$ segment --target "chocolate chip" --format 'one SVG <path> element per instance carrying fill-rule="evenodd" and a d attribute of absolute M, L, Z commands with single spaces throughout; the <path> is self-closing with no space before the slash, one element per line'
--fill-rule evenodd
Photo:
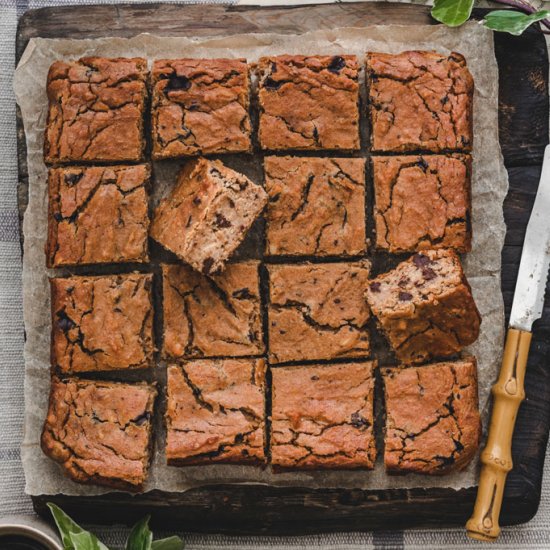
<path fill-rule="evenodd" d="M 313 137 L 315 140 L 316 141 L 318 140 L 319 136 L 318 130 L 316 126 L 314 126 L 313 131 Z"/>
<path fill-rule="evenodd" d="M 429 267 L 423 267 L 421 271 L 424 278 L 424 279 L 428 281 L 433 279 L 437 277 L 437 275 L 434 270 Z"/>
<path fill-rule="evenodd" d="M 188 78 L 184 76 L 180 76 L 173 74 L 168 78 L 168 82 L 164 88 L 164 92 L 167 93 L 173 91 L 184 90 L 184 91 L 188 90 L 191 86 L 191 82 Z"/>
<path fill-rule="evenodd" d="M 63 220 L 63 217 L 61 213 L 57 212 L 53 214 L 55 221 L 60 222 Z"/>
<path fill-rule="evenodd" d="M 197 206 L 201 204 L 202 201 L 201 200 L 197 195 L 195 198 L 194 196 L 192 203 L 193 201 L 193 204 L 197 205 Z"/>
<path fill-rule="evenodd" d="M 340 304 L 341 302 L 342 301 L 338 298 L 335 298 L 334 301 L 335 304 Z"/>
<path fill-rule="evenodd" d="M 232 226 L 231 222 L 225 218 L 222 214 L 218 213 L 216 213 L 215 221 L 215 225 L 220 228 L 228 228 Z"/>
<path fill-rule="evenodd" d="M 407 277 L 400 279 L 399 283 L 398 281 L 398 286 L 401 288 L 405 288 L 410 283 L 410 279 Z"/>
<path fill-rule="evenodd" d="M 269 200 L 271 203 L 275 203 L 276 202 L 280 199 L 281 193 L 276 193 L 276 194 L 270 197 Z"/>
<path fill-rule="evenodd" d="M 333 73 L 337 74 L 346 66 L 346 62 L 345 61 L 342 57 L 336 56 L 334 57 L 333 57 L 328 67 L 328 70 Z"/>
<path fill-rule="evenodd" d="M 212 267 L 214 263 L 214 259 L 210 257 L 209 257 L 204 260 L 202 267 L 202 272 L 207 275 L 209 274 Z"/>
<path fill-rule="evenodd" d="M 378 282 L 372 282 L 369 286 L 369 287 L 372 292 L 379 293 L 380 291 L 381 284 Z"/>
<path fill-rule="evenodd" d="M 65 182 L 68 186 L 72 186 L 76 184 L 83 176 L 83 172 L 78 172 L 80 173 L 75 173 L 65 174 L 64 178 Z"/>
<path fill-rule="evenodd" d="M 264 80 L 263 84 L 264 88 L 268 89 L 269 90 L 278 90 L 281 86 L 284 83 L 281 81 L 277 81 L 269 77 Z"/>
<path fill-rule="evenodd" d="M 421 168 L 424 172 L 428 169 L 428 165 L 424 158 L 421 157 L 417 162 L 416 165 Z"/>
<path fill-rule="evenodd" d="M 239 444 L 243 442 L 244 440 L 244 436 L 242 433 L 238 433 L 235 437 L 234 442 L 237 444 Z"/>
<path fill-rule="evenodd" d="M 235 208 L 235 204 L 233 200 L 232 199 L 228 199 L 229 204 L 230 208 Z"/>
<path fill-rule="evenodd" d="M 398 296 L 400 301 L 411 301 L 413 297 L 412 294 L 411 294 L 407 292 L 403 292 L 401 291 Z"/>
<path fill-rule="evenodd" d="M 455 439 L 453 439 L 453 441 L 455 445 L 456 450 L 459 452 L 460 452 L 465 449 L 464 448 L 463 444 L 459 441 Z"/>
<path fill-rule="evenodd" d="M 356 428 L 370 427 L 370 422 L 365 418 L 355 411 L 351 416 L 351 424 Z"/>
<path fill-rule="evenodd" d="M 276 73 L 277 71 L 277 67 L 276 63 L 272 62 L 271 63 L 271 73 Z"/>
<path fill-rule="evenodd" d="M 238 290 L 237 290 L 232 293 L 232 296 L 237 299 L 253 299 L 254 295 L 252 294 L 248 288 L 243 288 Z"/>
<path fill-rule="evenodd" d="M 57 312 L 58 319 L 57 324 L 58 328 L 62 330 L 63 332 L 67 332 L 77 326 L 75 322 L 71 319 L 68 316 L 64 310 Z"/>
<path fill-rule="evenodd" d="M 444 105 L 448 102 L 448 98 L 449 97 L 445 96 L 441 99 L 441 104 Z"/>
<path fill-rule="evenodd" d="M 309 378 L 313 381 L 317 381 L 319 380 L 319 376 L 318 375 L 314 375 Z"/>
<path fill-rule="evenodd" d="M 413 263 L 418 267 L 428 266 L 431 262 L 431 260 L 426 256 L 422 254 L 418 253 L 413 256 Z"/>

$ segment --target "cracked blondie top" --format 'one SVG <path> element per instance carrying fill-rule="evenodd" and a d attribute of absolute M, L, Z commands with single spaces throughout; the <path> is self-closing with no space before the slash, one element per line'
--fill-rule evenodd
<path fill-rule="evenodd" d="M 266 219 L 266 253 L 272 255 L 305 255 L 318 256 L 341 255 L 358 255 L 366 252 L 365 203 L 365 160 L 358 158 L 271 157 L 264 159 L 265 185 L 269 198 Z"/>
<path fill-rule="evenodd" d="M 249 81 L 248 66 L 245 59 L 176 59 L 178 60 L 155 60 L 152 71 L 152 128 L 153 158 L 159 159 L 200 154 L 239 152 L 247 152 L 251 150 L 249 106 L 250 85 Z"/>
<path fill-rule="evenodd" d="M 462 55 L 454 52 L 448 56 L 428 51 L 407 51 L 399 54 L 369 53 L 366 59 L 366 76 L 369 95 L 371 127 L 371 143 L 374 151 L 387 152 L 411 152 L 421 151 L 440 152 L 446 150 L 471 151 L 473 139 L 472 121 L 473 80 Z"/>
<path fill-rule="evenodd" d="M 164 353 L 168 358 L 207 356 L 236 356 L 261 355 L 264 351 L 259 282 L 259 261 L 248 261 L 228 265 L 222 275 L 208 277 L 204 276 L 184 265 L 170 265 L 166 264 L 162 265 L 163 283 Z"/>
<path fill-rule="evenodd" d="M 268 333 L 270 362 L 277 363 L 292 361 L 368 357 L 370 353 L 369 331 L 367 325 L 369 309 L 363 295 L 369 279 L 370 263 L 366 260 L 358 262 L 285 265 L 268 265 L 269 276 Z"/>
<path fill-rule="evenodd" d="M 52 365 L 64 373 L 88 372 L 150 367 L 153 356 L 152 304 L 151 299 L 152 275 L 133 273 L 124 275 L 78 276 L 50 279 L 52 319 L 51 356 Z"/>
<path fill-rule="evenodd" d="M 103 485 L 113 488 L 137 491 L 142 490 L 146 479 L 151 456 L 152 440 L 152 417 L 156 390 L 153 386 L 142 383 L 133 384 L 82 380 L 75 378 L 63 380 L 53 377 L 51 385 L 48 414 L 42 432 L 41 445 L 44 453 L 60 464 L 67 475 L 75 482 Z"/>
<path fill-rule="evenodd" d="M 392 253 L 412 252 L 426 249 L 452 248 L 461 253 L 471 251 L 471 196 L 470 187 L 471 157 L 467 155 L 442 155 L 372 157 L 373 166 L 375 201 L 374 216 L 376 228 L 376 246 Z"/>
<path fill-rule="evenodd" d="M 131 166 L 91 167 L 67 167 L 50 169 L 48 178 L 49 196 L 47 257 L 47 267 L 54 267 L 101 263 L 148 262 L 148 189 L 150 170 L 147 165 Z"/>
<path fill-rule="evenodd" d="M 262 187 L 254 183 L 244 175 L 224 166 L 220 161 L 200 158 L 185 165 L 171 194 L 161 202 L 155 210 L 150 230 L 151 237 L 200 272 L 209 275 L 222 271 L 226 261 L 241 242 L 253 223 L 263 210 L 267 200 L 267 195 Z"/>
<path fill-rule="evenodd" d="M 166 456 L 169 465 L 204 464 L 219 462 L 240 464 L 265 462 L 265 400 L 264 395 L 266 367 L 264 359 L 226 359 L 212 360 L 202 359 L 169 366 L 168 374 L 166 423 L 167 427 Z"/>
<path fill-rule="evenodd" d="M 302 56 L 282 55 L 273 57 L 261 57 L 258 64 L 260 117 L 259 122 L 259 141 L 263 150 L 318 150 L 322 149 L 345 150 L 360 149 L 359 122 L 359 92 L 358 77 L 359 65 L 356 57 L 352 55 L 332 56 Z"/>
<path fill-rule="evenodd" d="M 463 361 L 437 363 L 419 367 L 382 369 L 385 393 L 386 417 L 384 462 L 388 472 L 401 473 L 443 474 L 464 468 L 476 454 L 481 436 L 481 426 L 478 405 L 477 370 L 475 358 L 471 357 Z"/>
<path fill-rule="evenodd" d="M 324 365 L 304 365 L 272 368 L 272 399 L 271 458 L 275 469 L 292 468 L 304 469 L 323 468 L 373 468 L 376 456 L 375 437 L 373 430 L 373 393 L 374 389 L 373 362 Z"/>
<path fill-rule="evenodd" d="M 440 357 L 447 357 L 461 350 L 472 343 L 478 338 L 481 318 L 471 293 L 471 289 L 465 277 L 458 255 L 452 250 L 439 249 L 418 253 L 400 264 L 393 270 L 377 277 L 367 284 L 366 296 L 372 312 L 399 360 L 405 363 L 420 363 Z"/>
<path fill-rule="evenodd" d="M 46 164 L 89 162 L 111 162 L 142 161 L 144 145 L 143 121 L 147 96 L 147 60 L 140 58 L 119 58 L 111 59 L 96 57 L 87 57 L 74 62 L 57 61 L 50 67 L 47 83 L 49 105 L 44 146 L 44 155 Z"/>

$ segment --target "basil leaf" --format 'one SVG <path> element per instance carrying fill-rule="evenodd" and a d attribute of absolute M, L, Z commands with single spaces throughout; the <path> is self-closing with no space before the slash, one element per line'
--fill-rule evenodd
<path fill-rule="evenodd" d="M 183 550 L 184 546 L 183 542 L 178 536 L 173 536 L 168 538 L 153 541 L 151 548 L 153 550 Z"/>
<path fill-rule="evenodd" d="M 152 544 L 152 533 L 148 526 L 150 516 L 146 516 L 134 526 L 128 538 L 126 545 L 126 550 L 151 550 Z"/>
<path fill-rule="evenodd" d="M 469 19 L 474 2 L 474 0 L 435 0 L 431 13 L 432 17 L 438 21 L 448 26 L 453 27 L 460 26 Z"/>
<path fill-rule="evenodd" d="M 49 507 L 61 536 L 63 546 L 65 550 L 87 550 L 90 548 L 93 550 L 108 550 L 108 548 L 104 545 L 92 534 L 82 528 L 75 522 L 57 506 L 52 503 L 47 503 L 48 508 Z M 91 546 L 88 544 L 95 544 L 95 546 Z"/>
<path fill-rule="evenodd" d="M 550 11 L 546 10 L 539 11 L 530 15 L 514 10 L 495 10 L 486 15 L 483 21 L 484 26 L 495 31 L 506 32 L 516 36 L 520 35 L 532 24 L 546 18 L 550 15 Z"/>
<path fill-rule="evenodd" d="M 69 535 L 71 541 L 75 549 L 76 550 L 100 550 L 99 541 L 91 532 L 83 531 L 79 533 L 70 532 Z"/>

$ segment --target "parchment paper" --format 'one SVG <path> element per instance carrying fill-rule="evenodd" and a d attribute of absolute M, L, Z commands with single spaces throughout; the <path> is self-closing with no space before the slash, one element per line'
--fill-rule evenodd
<path fill-rule="evenodd" d="M 262 55 L 287 53 L 326 54 L 353 53 L 363 60 L 365 51 L 397 52 L 408 49 L 432 49 L 445 53 L 456 50 L 465 56 L 475 81 L 473 175 L 473 251 L 465 259 L 465 268 L 483 319 L 480 338 L 469 350 L 478 358 L 480 402 L 485 426 L 490 386 L 495 378 L 502 351 L 504 324 L 503 302 L 500 287 L 500 257 L 505 232 L 502 204 L 508 185 L 498 140 L 497 100 L 498 76 L 491 32 L 473 22 L 453 30 L 439 26 L 375 26 L 364 29 L 348 28 L 315 31 L 301 35 L 251 34 L 209 39 L 158 37 L 146 34 L 129 39 L 111 38 L 89 40 L 31 39 L 15 74 L 15 93 L 23 118 L 28 148 L 29 202 L 24 221 L 24 252 L 23 265 L 24 315 L 26 332 L 25 357 L 25 428 L 22 457 L 26 478 L 26 491 L 30 494 L 100 494 L 106 489 L 75 484 L 65 477 L 58 466 L 41 452 L 39 445 L 40 432 L 46 415 L 49 383 L 50 300 L 44 249 L 47 219 L 47 171 L 42 158 L 43 133 L 47 110 L 45 85 L 48 68 L 53 61 L 61 58 L 72 59 L 87 55 L 116 56 L 143 56 L 150 60 L 162 57 L 245 57 L 252 62 Z M 442 477 L 414 476 L 389 477 L 385 474 L 380 456 L 373 471 L 352 471 L 273 474 L 270 469 L 247 466 L 199 466 L 179 468 L 166 466 L 162 446 L 163 433 L 160 428 L 148 488 L 182 492 L 191 487 L 216 483 L 256 483 L 293 486 L 363 488 L 379 489 L 394 487 L 467 487 L 475 484 L 477 465 L 475 460 L 465 471 Z M 157 188 L 163 188 L 172 170 L 155 167 Z"/>

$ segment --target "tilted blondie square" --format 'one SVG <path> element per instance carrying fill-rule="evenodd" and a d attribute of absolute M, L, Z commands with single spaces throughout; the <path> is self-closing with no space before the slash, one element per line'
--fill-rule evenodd
<path fill-rule="evenodd" d="M 322 149 L 343 150 L 355 150 L 360 148 L 359 123 L 359 93 L 358 74 L 359 68 L 357 59 L 354 55 L 331 56 L 282 55 L 271 57 L 261 57 L 258 64 L 259 80 L 259 141 L 263 150 L 318 150 Z"/>
<path fill-rule="evenodd" d="M 229 264 L 221 275 L 206 277 L 184 265 L 166 264 L 162 265 L 163 287 L 164 355 L 169 358 L 261 355 L 264 351 L 259 282 L 259 261 L 247 261 Z"/>
<path fill-rule="evenodd" d="M 91 162 L 140 162 L 143 158 L 145 143 L 143 125 L 147 95 L 147 61 L 142 58 L 115 58 L 87 57 L 73 62 L 57 61 L 50 67 L 47 83 L 47 92 L 49 104 L 44 144 L 44 157 L 47 164 Z"/>
<path fill-rule="evenodd" d="M 266 253 L 270 255 L 350 256 L 364 253 L 366 248 L 365 203 L 365 159 L 357 158 L 273 157 L 264 158 L 265 185 L 269 198 L 266 219 Z"/>
<path fill-rule="evenodd" d="M 300 469 L 328 468 L 333 469 L 356 468 L 373 469 L 376 455 L 375 437 L 373 427 L 374 380 L 373 375 L 374 362 L 324 365 L 304 365 L 272 368 L 272 397 L 271 458 L 275 469 L 293 468 Z"/>
<path fill-rule="evenodd" d="M 48 179 L 49 195 L 47 257 L 47 267 L 73 266 L 78 265 L 148 261 L 148 189 L 150 170 L 148 165 L 129 166 L 81 167 L 63 167 L 50 169 Z"/>
<path fill-rule="evenodd" d="M 63 380 L 53 377 L 51 385 L 48 412 L 41 438 L 41 445 L 44 453 L 60 464 L 68 477 L 79 483 L 103 485 L 111 488 L 136 491 L 143 490 L 152 454 L 152 416 L 156 390 L 154 386 L 143 383 L 123 383 L 81 380 L 75 377 Z"/>
<path fill-rule="evenodd" d="M 366 260 L 358 262 L 285 265 L 268 265 L 270 283 L 268 313 L 268 324 L 269 356 L 272 363 L 309 360 L 368 357 L 370 352 L 369 330 L 367 324 L 369 317 L 369 308 L 362 294 L 369 281 L 370 263 Z"/>
<path fill-rule="evenodd" d="M 249 106 L 250 84 L 246 59 L 165 59 L 155 61 L 152 70 L 152 128 L 153 158 L 158 159 L 204 154 L 239 152 L 247 152 L 251 150 Z"/>
<path fill-rule="evenodd" d="M 471 152 L 473 140 L 473 124 L 472 109 L 474 85 L 464 57 L 454 51 L 449 56 L 429 51 L 407 51 L 398 54 L 368 53 L 366 60 L 366 76 L 369 98 L 372 149 L 376 152 L 414 152 L 421 151 L 440 152 L 449 150 Z"/>
<path fill-rule="evenodd" d="M 267 195 L 262 187 L 254 183 L 244 175 L 228 168 L 219 161 L 201 158 L 187 163 L 179 176 L 177 183 L 171 194 L 161 202 L 155 210 L 150 230 L 151 237 L 200 272 L 209 275 L 222 271 L 226 261 L 236 249 L 253 223 L 260 214 L 267 202 Z"/>
<path fill-rule="evenodd" d="M 166 422 L 167 426 L 166 455 L 169 465 L 222 463 L 244 464 L 265 462 L 265 378 L 266 368 L 264 359 L 202 359 L 169 366 L 168 373 Z"/>
<path fill-rule="evenodd" d="M 394 269 L 373 279 L 367 286 L 366 297 L 374 315 L 399 360 L 405 363 L 419 363 L 441 357 L 449 356 L 471 344 L 478 338 L 481 319 L 457 254 L 453 250 L 438 249 L 416 254 L 409 259 L 401 263 Z"/>
<path fill-rule="evenodd" d="M 452 248 L 461 253 L 471 251 L 471 191 L 470 187 L 471 157 L 467 155 L 443 155 L 394 156 L 373 157 L 373 169 L 375 200 L 374 216 L 376 228 L 376 247 L 393 253 L 413 252 L 433 248 Z"/>
<path fill-rule="evenodd" d="M 151 297 L 152 275 L 132 273 L 123 275 L 77 276 L 50 279 L 52 319 L 51 354 L 52 365 L 64 373 L 73 373 L 150 367 L 153 356 L 152 302 Z"/>
<path fill-rule="evenodd" d="M 481 435 L 481 426 L 478 405 L 477 371 L 475 358 L 471 357 L 461 361 L 437 363 L 418 367 L 382 369 L 385 393 L 386 415 L 384 463 L 388 472 L 397 473 L 443 474 L 462 469 L 470 462 L 477 452 Z"/>

